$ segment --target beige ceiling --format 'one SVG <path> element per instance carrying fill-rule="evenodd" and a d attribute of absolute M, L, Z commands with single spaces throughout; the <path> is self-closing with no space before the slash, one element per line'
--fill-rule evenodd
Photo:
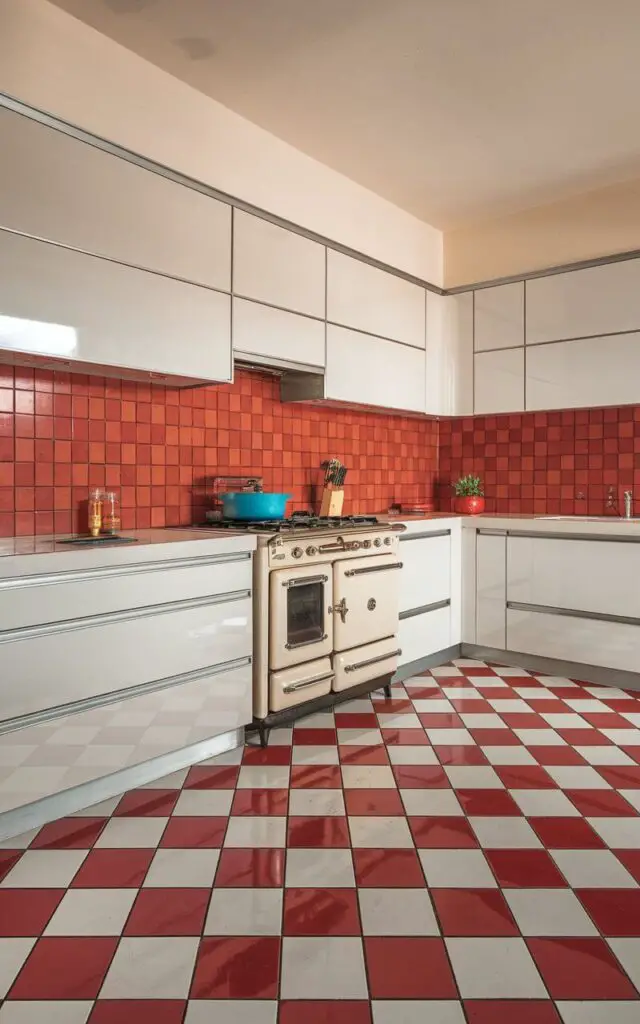
<path fill-rule="evenodd" d="M 565 197 L 640 175 L 640 0 L 103 0 L 55 0 L 57 5 L 284 140 L 432 224 L 445 229 Z"/>

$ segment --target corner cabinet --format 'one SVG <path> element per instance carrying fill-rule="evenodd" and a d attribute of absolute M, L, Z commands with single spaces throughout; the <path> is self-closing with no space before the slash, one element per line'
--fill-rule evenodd
<path fill-rule="evenodd" d="M 325 395 L 326 399 L 419 413 L 425 413 L 425 351 L 331 324 L 327 324 L 327 356 L 325 382 Z"/>

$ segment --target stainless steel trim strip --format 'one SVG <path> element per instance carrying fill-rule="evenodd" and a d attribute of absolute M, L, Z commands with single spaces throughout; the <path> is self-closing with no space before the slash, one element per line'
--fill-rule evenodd
<path fill-rule="evenodd" d="M 39 725 L 72 715 L 108 706 L 112 704 L 183 685 L 251 664 L 251 656 L 205 667 L 198 670 L 140 684 L 67 704 L 59 705 L 37 712 L 0 721 L 0 735 Z"/>
<path fill-rule="evenodd" d="M 149 563 L 140 562 L 111 566 L 98 567 L 86 570 L 62 571 L 48 574 L 37 574 L 0 578 L 0 589 L 20 589 L 57 584 L 91 582 L 96 580 L 116 578 L 176 569 L 204 567 L 250 560 L 252 552 L 238 552 L 194 558 L 187 558 L 149 562 Z"/>
<path fill-rule="evenodd" d="M 443 529 L 441 530 L 437 530 L 430 532 L 423 532 L 408 534 L 405 536 L 400 536 L 399 541 L 402 542 L 447 536 L 450 536 L 452 532 L 451 529 Z"/>
<path fill-rule="evenodd" d="M 403 568 L 403 562 L 398 562 L 393 564 L 374 566 L 370 566 L 348 570 L 343 574 L 347 577 L 350 577 L 394 570 L 398 570 Z"/>
<path fill-rule="evenodd" d="M 282 582 L 282 586 L 289 589 L 316 583 L 324 583 L 328 582 L 328 576 L 323 574 L 322 574 L 303 577 L 286 580 Z"/>
<path fill-rule="evenodd" d="M 442 609 L 451 605 L 451 599 L 443 599 L 443 600 L 435 602 L 404 611 L 399 613 L 399 619 L 403 620 L 418 616 Z"/>
<path fill-rule="evenodd" d="M 640 543 L 640 530 L 637 536 L 629 536 L 582 533 L 541 532 L 518 530 L 507 530 L 506 535 L 510 537 L 518 537 L 540 539 L 558 539 L 570 541 L 593 541 L 613 543 Z M 492 531 L 479 530 L 478 533 L 487 533 Z M 623 529 L 633 529 L 633 526 L 627 526 Z M 620 522 L 626 522 L 624 519 Z"/>
<path fill-rule="evenodd" d="M 481 535 L 492 536 L 507 536 L 507 530 L 494 529 L 486 528 L 480 528 L 476 530 L 477 534 Z"/>
<path fill-rule="evenodd" d="M 380 663 L 392 658 L 402 656 L 402 649 L 396 649 L 396 650 L 371 658 L 365 660 L 361 662 L 345 666 L 344 672 L 353 672 L 372 665 Z"/>
<path fill-rule="evenodd" d="M 37 626 L 22 627 L 0 632 L 0 644 L 30 640 L 45 636 L 102 626 L 117 622 L 124 622 L 146 617 L 157 616 L 183 610 L 198 608 L 244 600 L 251 597 L 251 590 L 242 590 L 223 594 L 184 600 L 96 615 L 44 624 Z"/>
<path fill-rule="evenodd" d="M 453 287 L 444 290 L 444 294 L 450 295 L 479 290 L 505 284 L 521 282 L 570 272 L 640 258 L 640 249 L 634 249 L 591 259 L 587 259 L 526 272 L 489 279 Z"/>
<path fill-rule="evenodd" d="M 640 617 L 622 616 L 608 613 L 594 612 L 521 602 L 507 601 L 506 606 L 508 610 L 521 611 L 565 617 L 601 621 L 634 626 L 640 626 Z"/>
<path fill-rule="evenodd" d="M 283 688 L 283 693 L 288 694 L 318 683 L 328 680 L 333 680 L 335 677 L 335 673 L 330 672 L 300 682 L 289 684 Z"/>
<path fill-rule="evenodd" d="M 261 369 L 265 368 L 276 376 L 279 369 L 281 373 L 292 372 L 313 373 L 324 376 L 325 369 L 324 365 L 309 363 L 299 363 L 253 352 L 234 350 L 234 361 L 237 365 L 249 368 L 255 367 Z"/>

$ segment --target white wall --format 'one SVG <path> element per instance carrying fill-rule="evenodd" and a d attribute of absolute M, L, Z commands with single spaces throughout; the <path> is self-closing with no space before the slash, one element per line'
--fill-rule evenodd
<path fill-rule="evenodd" d="M 0 0 L 0 91 L 304 227 L 435 284 L 442 285 L 443 267 L 442 233 L 297 150 L 151 64 L 43 0 Z"/>

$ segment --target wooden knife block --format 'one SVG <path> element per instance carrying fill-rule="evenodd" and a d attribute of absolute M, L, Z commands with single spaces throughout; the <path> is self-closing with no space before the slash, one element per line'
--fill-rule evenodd
<path fill-rule="evenodd" d="M 323 488 L 320 512 L 320 516 L 341 516 L 344 499 L 344 490 L 340 489 L 334 489 L 328 485 Z"/>

